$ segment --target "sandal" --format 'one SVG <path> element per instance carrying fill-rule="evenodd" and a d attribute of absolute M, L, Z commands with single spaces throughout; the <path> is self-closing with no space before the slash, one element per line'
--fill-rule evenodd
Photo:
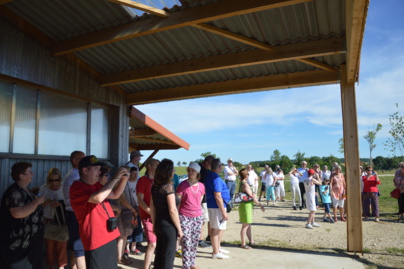
<path fill-rule="evenodd" d="M 251 247 L 249 245 L 245 244 L 246 245 L 241 245 L 241 248 L 246 249 L 251 249 Z"/>
<path fill-rule="evenodd" d="M 117 263 L 123 265 L 128 265 L 132 264 L 132 261 L 125 259 L 121 259 L 120 261 L 119 259 Z"/>

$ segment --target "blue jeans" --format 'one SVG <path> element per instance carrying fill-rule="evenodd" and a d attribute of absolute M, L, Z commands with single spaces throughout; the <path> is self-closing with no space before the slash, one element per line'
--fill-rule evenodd
<path fill-rule="evenodd" d="M 230 195 L 230 203 L 233 204 L 233 199 L 235 192 L 236 185 L 235 181 L 232 181 L 226 180 L 226 184 L 229 189 Z"/>

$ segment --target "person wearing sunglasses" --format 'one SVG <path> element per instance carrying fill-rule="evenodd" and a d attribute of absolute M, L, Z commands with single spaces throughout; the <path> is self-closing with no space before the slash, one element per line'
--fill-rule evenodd
<path fill-rule="evenodd" d="M 55 215 L 58 214 L 60 223 L 64 226 L 64 218 L 61 216 L 65 214 L 64 207 L 65 206 L 63 200 L 64 198 L 62 190 L 62 182 L 61 173 L 59 169 L 55 168 L 51 168 L 48 172 L 46 182 L 40 189 L 39 193 L 44 195 L 46 199 L 44 205 L 44 214 L 46 222 L 50 222 L 56 224 L 58 224 L 57 220 Z M 67 241 L 58 241 L 47 238 L 45 238 L 47 253 L 47 263 L 50 268 L 54 268 L 55 264 L 61 269 L 67 265 Z M 45 226 L 45 230 L 48 228 Z"/>

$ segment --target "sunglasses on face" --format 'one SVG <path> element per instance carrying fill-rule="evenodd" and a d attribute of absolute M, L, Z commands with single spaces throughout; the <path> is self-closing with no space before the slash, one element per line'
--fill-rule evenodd
<path fill-rule="evenodd" d="M 60 182 L 60 179 L 50 179 L 49 182 L 50 183 Z"/>

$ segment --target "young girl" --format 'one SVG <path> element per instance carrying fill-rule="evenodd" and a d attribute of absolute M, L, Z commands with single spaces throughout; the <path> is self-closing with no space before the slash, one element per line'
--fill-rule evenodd
<path fill-rule="evenodd" d="M 304 181 L 305 190 L 306 194 L 306 205 L 308 210 L 310 211 L 307 222 L 305 227 L 309 229 L 313 229 L 313 227 L 320 227 L 320 225 L 314 222 L 314 217 L 316 209 L 317 209 L 315 201 L 315 185 L 321 185 L 321 181 L 318 176 L 312 168 L 308 172 L 309 177 Z"/>
<path fill-rule="evenodd" d="M 324 184 L 319 187 L 320 189 L 321 197 L 322 199 L 322 203 L 324 207 L 324 220 L 322 221 L 327 222 L 334 223 L 334 221 L 330 214 L 331 197 L 330 194 L 330 185 L 329 187 L 330 180 L 329 178 L 325 178 L 323 183 Z M 327 218 L 328 216 L 328 220 Z"/>

